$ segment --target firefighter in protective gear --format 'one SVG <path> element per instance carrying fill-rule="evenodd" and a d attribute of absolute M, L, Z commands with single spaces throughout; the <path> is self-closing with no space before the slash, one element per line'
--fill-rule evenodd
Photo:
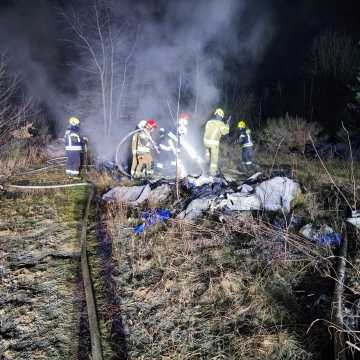
<path fill-rule="evenodd" d="M 165 128 L 160 128 L 158 133 L 157 142 L 159 149 L 159 153 L 156 157 L 155 164 L 155 168 L 158 173 L 166 176 L 171 174 L 170 167 L 171 169 L 172 150 L 172 146 L 171 148 L 172 143 L 171 139 L 168 138 L 168 134 Z"/>
<path fill-rule="evenodd" d="M 132 140 L 132 153 L 133 157 L 132 161 L 131 174 L 134 178 L 140 178 L 144 176 L 151 176 L 153 172 L 152 168 L 153 164 L 152 150 L 153 150 L 157 147 L 152 139 L 151 133 L 157 126 L 156 120 L 150 119 L 145 122 L 140 122 L 138 125 L 140 131 L 134 134 Z"/>
<path fill-rule="evenodd" d="M 182 112 L 179 117 L 179 121 L 178 132 L 180 136 L 181 137 L 186 136 L 188 132 L 188 126 L 190 117 L 188 113 L 184 112 Z"/>
<path fill-rule="evenodd" d="M 207 122 L 205 127 L 205 131 L 203 141 L 206 153 L 205 153 L 207 161 L 209 161 L 210 165 L 210 175 L 215 176 L 218 171 L 218 165 L 219 151 L 220 141 L 221 137 L 227 135 L 229 132 L 229 126 L 223 122 L 225 114 L 222 109 L 218 108 L 214 113 L 214 117 Z"/>
<path fill-rule="evenodd" d="M 240 129 L 239 143 L 241 144 L 242 150 L 242 161 L 243 165 L 247 168 L 251 167 L 253 164 L 252 157 L 253 159 L 253 147 L 254 145 L 252 141 L 251 135 L 251 131 L 247 126 L 246 122 L 244 120 L 240 120 L 238 124 L 238 128 Z"/>
<path fill-rule="evenodd" d="M 79 130 L 80 120 L 74 116 L 69 119 L 69 125 L 65 133 L 64 139 L 65 143 L 65 148 L 67 159 L 66 174 L 70 176 L 78 176 L 80 173 L 81 161 L 81 157 L 84 146 L 87 139 L 80 137 L 80 128 Z"/>
<path fill-rule="evenodd" d="M 172 174 L 176 173 L 175 166 L 176 168 L 176 157 L 178 160 L 178 169 L 181 176 L 185 176 L 185 170 L 182 157 L 184 156 L 183 151 L 185 146 L 184 142 L 186 143 L 185 139 L 188 132 L 188 125 L 190 117 L 188 113 L 182 112 L 179 116 L 177 130 L 173 129 L 169 130 L 165 130 L 164 128 L 160 129 L 159 138 L 159 149 L 160 151 L 157 157 L 156 166 L 157 170 L 162 174 L 168 176 Z"/>

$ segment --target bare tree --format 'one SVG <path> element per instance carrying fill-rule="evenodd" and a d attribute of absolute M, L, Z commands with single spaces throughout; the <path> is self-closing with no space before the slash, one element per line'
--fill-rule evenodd
<path fill-rule="evenodd" d="M 81 60 L 72 66 L 82 72 L 81 97 L 82 104 L 81 109 L 87 109 L 87 116 L 100 116 L 96 113 L 100 110 L 103 136 L 108 138 L 112 132 L 114 121 L 119 120 L 122 115 L 125 90 L 128 84 L 129 64 L 137 45 L 138 25 L 127 21 L 121 22 L 114 18 L 114 14 L 111 10 L 109 2 L 98 0 L 94 0 L 91 6 L 83 7 L 80 14 L 73 9 L 70 13 L 62 12 L 71 30 L 76 36 L 76 44 L 81 54 Z"/>
<path fill-rule="evenodd" d="M 32 110 L 32 101 L 23 92 L 20 85 L 20 80 L 18 77 L 10 75 L 6 64 L 5 56 L 0 55 L 0 146 L 6 144 L 10 138 L 10 134 L 13 130 L 17 129 L 25 124 L 28 117 Z"/>

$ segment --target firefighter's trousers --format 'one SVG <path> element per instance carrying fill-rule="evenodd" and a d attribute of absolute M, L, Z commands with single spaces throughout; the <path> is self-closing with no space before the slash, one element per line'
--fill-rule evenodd
<path fill-rule="evenodd" d="M 251 146 L 249 147 L 243 147 L 242 152 L 242 160 L 243 164 L 248 165 L 252 165 L 253 151 L 253 147 Z"/>
<path fill-rule="evenodd" d="M 131 170 L 131 175 L 136 178 L 139 178 L 144 176 L 148 176 L 152 175 L 152 165 L 153 159 L 151 154 L 149 153 L 145 153 L 143 154 L 137 154 L 133 155 L 132 165 Z"/>
<path fill-rule="evenodd" d="M 210 146 L 205 146 L 206 153 L 205 153 L 207 161 L 209 162 L 209 172 L 211 176 L 215 176 L 218 170 L 219 149 L 219 145 L 214 145 Z"/>
<path fill-rule="evenodd" d="M 81 151 L 77 150 L 68 150 L 66 151 L 67 161 L 66 170 L 66 174 L 70 176 L 78 176 L 80 172 L 81 160 Z"/>

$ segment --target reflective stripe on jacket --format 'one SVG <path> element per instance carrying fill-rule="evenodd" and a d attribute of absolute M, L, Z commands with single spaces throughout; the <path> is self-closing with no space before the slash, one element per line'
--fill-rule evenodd
<path fill-rule="evenodd" d="M 245 129 L 241 130 L 239 138 L 239 141 L 243 148 L 248 147 L 253 147 L 254 144 L 253 143 L 251 137 L 251 130 L 247 128 L 248 129 Z"/>
<path fill-rule="evenodd" d="M 134 134 L 132 140 L 132 153 L 135 154 L 141 154 L 150 153 L 152 148 L 153 148 L 153 144 L 151 140 L 151 135 L 145 130 L 142 131 Z"/>
<path fill-rule="evenodd" d="M 81 151 L 83 148 L 82 144 L 82 140 L 79 134 L 79 129 L 76 127 L 71 127 L 66 131 L 65 136 L 65 150 L 70 151 Z"/>
<path fill-rule="evenodd" d="M 204 136 L 204 145 L 208 147 L 215 146 L 219 145 L 221 137 L 228 134 L 229 132 L 229 126 L 224 123 L 224 122 L 220 120 L 210 119 L 206 124 Z"/>

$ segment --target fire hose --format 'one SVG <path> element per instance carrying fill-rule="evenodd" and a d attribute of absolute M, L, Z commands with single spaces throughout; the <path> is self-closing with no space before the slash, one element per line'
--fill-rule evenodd
<path fill-rule="evenodd" d="M 125 136 L 119 143 L 116 148 L 115 159 L 115 161 L 117 165 L 120 172 L 124 175 L 130 178 L 132 177 L 130 174 L 125 171 L 120 161 L 119 157 L 119 153 L 120 149 L 125 142 L 127 140 L 133 135 L 139 132 L 143 131 L 143 129 L 139 129 L 132 131 Z"/>
<path fill-rule="evenodd" d="M 136 130 L 129 132 L 119 143 L 116 148 L 115 157 L 115 162 L 118 167 L 119 171 L 124 175 L 130 178 L 133 177 L 127 172 L 126 172 L 121 163 L 119 154 L 121 149 L 121 148 L 128 139 L 133 135 L 139 132 L 145 131 L 142 129 L 136 129 Z M 194 160 L 195 160 L 199 167 L 200 171 L 200 176 L 203 171 L 202 170 L 202 163 L 201 158 L 197 157 L 196 152 L 191 146 L 189 143 L 185 143 L 185 148 L 189 147 L 187 151 L 190 157 Z M 159 153 L 158 147 L 152 139 L 150 136 L 149 139 L 151 142 L 155 150 Z M 177 151 L 176 149 L 172 149 L 173 153 L 176 155 Z"/>
<path fill-rule="evenodd" d="M 119 156 L 119 152 L 122 146 L 125 142 L 127 140 L 133 135 L 139 132 L 143 132 L 145 130 L 143 129 L 137 129 L 133 131 L 132 131 L 125 136 L 116 147 L 115 160 L 116 163 L 120 172 L 124 175 L 130 178 L 132 177 L 129 173 L 125 171 L 121 163 Z M 157 146 L 150 136 L 149 135 L 149 139 L 153 146 L 156 151 L 159 152 Z"/>
<path fill-rule="evenodd" d="M 87 243 L 86 239 L 87 227 L 87 223 L 90 210 L 90 206 L 95 193 L 95 185 L 89 182 L 83 182 L 81 183 L 36 186 L 34 185 L 24 185 L 8 184 L 0 185 L 0 189 L 4 190 L 8 189 L 23 190 L 41 190 L 80 187 L 88 186 L 90 191 L 89 193 L 85 210 L 82 220 L 81 227 L 80 243 L 81 249 L 81 266 L 86 302 L 88 316 L 92 358 L 94 360 L 103 360 L 100 330 L 96 309 L 95 294 L 94 296 L 93 286 L 90 274 L 89 265 L 87 254 Z"/>

